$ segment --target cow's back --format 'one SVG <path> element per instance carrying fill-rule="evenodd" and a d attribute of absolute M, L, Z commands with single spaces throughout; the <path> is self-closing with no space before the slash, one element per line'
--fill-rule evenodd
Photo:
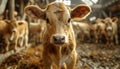
<path fill-rule="evenodd" d="M 25 21 L 17 21 L 18 26 L 17 29 L 19 32 L 19 34 L 25 33 L 28 29 L 28 23 Z"/>

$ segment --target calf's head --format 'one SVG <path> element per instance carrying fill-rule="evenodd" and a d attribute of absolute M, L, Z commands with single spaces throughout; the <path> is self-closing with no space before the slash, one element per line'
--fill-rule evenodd
<path fill-rule="evenodd" d="M 17 27 L 16 22 L 16 20 L 5 20 L 5 23 L 7 23 L 7 29 L 6 27 L 7 33 L 5 34 L 9 34 L 9 40 L 12 41 L 13 39 L 13 34 L 15 34 L 16 30 L 16 25 Z"/>
<path fill-rule="evenodd" d="M 27 6 L 25 9 L 25 13 L 29 16 L 35 19 L 42 19 L 46 21 L 46 25 L 47 29 L 46 27 L 47 30 L 45 34 L 46 39 L 48 40 L 45 40 L 53 44 L 58 45 L 62 45 L 68 43 L 69 43 L 70 39 L 71 39 L 71 35 L 73 35 L 73 32 L 71 23 L 71 19 L 75 19 L 79 20 L 78 19 L 80 20 L 84 18 L 89 15 L 89 14 L 91 11 L 91 10 L 88 6 L 84 5 L 83 4 L 78 6 L 73 9 L 68 8 L 65 4 L 64 6 L 64 3 L 60 2 L 52 2 L 54 3 L 50 3 L 47 7 L 46 9 L 42 9 L 37 6 L 33 5 Z"/>
<path fill-rule="evenodd" d="M 112 24 L 110 23 L 105 23 L 106 27 L 105 26 L 105 31 L 106 33 L 109 37 L 112 36 L 113 30 Z"/>
<path fill-rule="evenodd" d="M 118 22 L 118 18 L 117 17 L 113 17 L 113 18 L 108 17 L 104 19 L 103 22 L 106 23 L 117 23 Z"/>
<path fill-rule="evenodd" d="M 108 17 L 103 20 L 103 21 L 106 25 L 106 29 L 105 29 L 107 34 L 110 36 L 112 35 L 114 30 L 113 29 L 113 24 L 115 24 L 116 23 L 117 25 L 118 19 L 117 17 L 113 17 L 113 18 Z"/>

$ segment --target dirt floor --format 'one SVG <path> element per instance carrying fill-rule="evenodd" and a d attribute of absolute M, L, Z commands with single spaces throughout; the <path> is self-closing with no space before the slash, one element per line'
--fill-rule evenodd
<path fill-rule="evenodd" d="M 108 46 L 110 47 L 103 45 L 105 44 L 97 44 L 83 43 L 79 43 L 78 45 L 77 43 L 77 47 L 76 49 L 78 53 L 78 60 L 76 65 L 76 69 L 120 69 L 120 46 L 110 46 L 112 47 Z M 22 51 L 17 53 L 10 56 L 4 60 L 3 61 L 0 67 L 0 69 L 41 69 L 42 67 L 42 62 L 41 58 L 42 52 L 41 54 L 42 50 L 42 46 L 40 45 L 38 46 L 29 48 L 26 50 L 22 50 Z M 1 55 L 0 57 L 1 59 Z"/>
<path fill-rule="evenodd" d="M 77 68 L 80 69 L 120 69 L 120 46 L 113 46 L 109 47 L 101 44 L 79 44 L 77 48 L 78 56 Z"/>

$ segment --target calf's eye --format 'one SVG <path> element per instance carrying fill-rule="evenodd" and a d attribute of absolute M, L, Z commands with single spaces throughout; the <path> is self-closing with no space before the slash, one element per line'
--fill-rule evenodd
<path fill-rule="evenodd" d="M 68 22 L 69 24 L 71 20 L 71 19 L 69 17 Z"/>
<path fill-rule="evenodd" d="M 49 19 L 47 17 L 46 22 L 47 23 L 49 23 Z"/>
<path fill-rule="evenodd" d="M 12 30 L 13 33 L 17 32 L 15 31 L 17 30 Z"/>

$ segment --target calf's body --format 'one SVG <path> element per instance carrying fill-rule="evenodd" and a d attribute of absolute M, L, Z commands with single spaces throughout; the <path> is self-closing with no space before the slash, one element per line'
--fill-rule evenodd
<path fill-rule="evenodd" d="M 32 40 L 33 39 L 35 43 L 43 42 L 42 41 L 42 35 L 44 32 L 44 25 L 45 27 L 44 23 L 45 22 L 41 23 L 30 23 L 29 26 L 29 37 L 31 42 Z"/>
<path fill-rule="evenodd" d="M 86 40 L 85 39 L 85 34 L 89 40 L 91 37 L 91 32 L 93 29 L 91 26 L 91 24 L 83 22 L 72 22 L 73 27 L 76 35 L 77 34 L 82 37 L 79 39 L 82 41 Z"/>

